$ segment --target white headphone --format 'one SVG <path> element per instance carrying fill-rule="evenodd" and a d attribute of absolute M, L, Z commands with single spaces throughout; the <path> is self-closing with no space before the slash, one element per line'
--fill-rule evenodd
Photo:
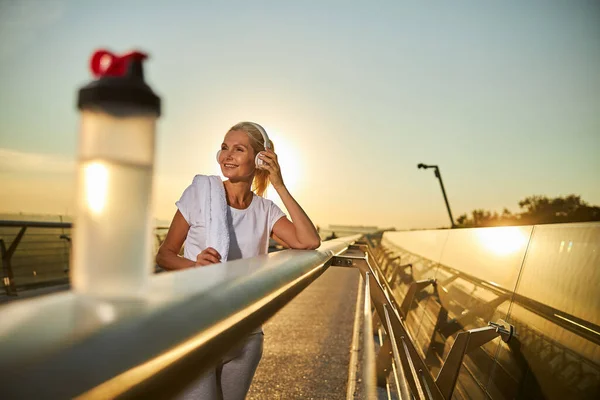
<path fill-rule="evenodd" d="M 272 148 L 272 146 L 267 134 L 265 130 L 262 126 L 257 123 L 247 121 L 240 123 L 243 124 L 250 124 L 256 128 L 261 134 L 263 138 L 264 142 L 264 146 L 265 150 Z M 258 153 L 255 158 L 255 164 L 256 166 L 263 165 L 264 161 L 260 159 Z M 221 153 L 222 149 L 217 152 L 217 160 L 219 163 L 219 157 Z"/>

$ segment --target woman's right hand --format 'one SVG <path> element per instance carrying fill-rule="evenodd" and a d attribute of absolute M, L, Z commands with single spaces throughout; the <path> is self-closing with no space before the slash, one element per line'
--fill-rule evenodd
<path fill-rule="evenodd" d="M 221 256 L 213 247 L 208 247 L 201 252 L 197 255 L 196 264 L 198 266 L 204 266 L 212 264 L 220 263 Z"/>

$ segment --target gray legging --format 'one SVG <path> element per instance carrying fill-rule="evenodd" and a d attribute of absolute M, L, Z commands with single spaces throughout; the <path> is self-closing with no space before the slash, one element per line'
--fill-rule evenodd
<path fill-rule="evenodd" d="M 217 366 L 203 374 L 199 379 L 195 381 L 176 398 L 179 400 L 189 400 L 193 399 L 202 400 L 244 400 L 248 391 L 258 364 L 262 356 L 264 335 L 262 332 L 251 334 L 243 345 L 229 352 Z"/>

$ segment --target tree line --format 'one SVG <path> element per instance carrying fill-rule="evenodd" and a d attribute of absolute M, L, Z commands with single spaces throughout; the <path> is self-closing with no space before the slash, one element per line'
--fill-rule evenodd
<path fill-rule="evenodd" d="M 590 205 L 581 199 L 581 196 L 572 194 L 564 197 L 560 197 L 550 198 L 546 196 L 540 196 L 536 195 L 528 197 L 518 203 L 521 211 L 513 213 L 506 208 L 500 213 L 481 209 L 474 210 L 469 214 L 463 214 L 458 217 L 456 226 L 460 228 L 523 225 L 576 222 L 600 221 L 600 207 Z"/>

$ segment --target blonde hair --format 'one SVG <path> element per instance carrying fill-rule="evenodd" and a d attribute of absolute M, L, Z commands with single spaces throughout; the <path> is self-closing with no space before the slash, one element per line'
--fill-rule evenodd
<path fill-rule="evenodd" d="M 230 128 L 228 132 L 235 131 L 242 131 L 248 134 L 251 140 L 250 141 L 252 147 L 255 155 L 264 150 L 265 148 L 264 138 L 256 126 L 248 122 L 240 122 Z M 269 178 L 269 172 L 266 170 L 256 168 L 251 190 L 259 196 L 264 197 L 265 194 L 270 181 Z M 274 150 L 273 142 L 270 140 L 272 150 Z"/>

